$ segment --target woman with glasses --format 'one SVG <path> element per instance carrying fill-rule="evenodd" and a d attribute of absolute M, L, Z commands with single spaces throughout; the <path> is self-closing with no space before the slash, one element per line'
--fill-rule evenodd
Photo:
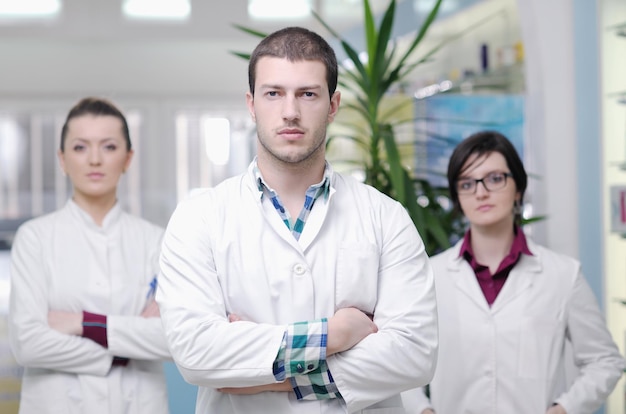
<path fill-rule="evenodd" d="M 452 200 L 455 206 L 467 219 L 469 227 L 463 239 L 451 248 L 431 259 L 435 276 L 439 319 L 439 351 L 436 371 L 428 391 L 416 389 L 404 393 L 403 397 L 408 413 L 458 414 L 462 413 L 501 414 L 534 414 L 591 413 L 598 409 L 615 386 L 624 368 L 624 361 L 609 333 L 593 293 L 582 275 L 580 264 L 573 259 L 545 248 L 526 238 L 520 225 L 523 199 L 527 184 L 527 174 L 515 149 L 506 137 L 494 131 L 483 131 L 468 137 L 456 147 L 449 161 L 447 176 Z M 566 358 L 566 343 L 570 344 L 578 374 L 573 378 L 566 378 L 565 369 L 571 359 Z"/>

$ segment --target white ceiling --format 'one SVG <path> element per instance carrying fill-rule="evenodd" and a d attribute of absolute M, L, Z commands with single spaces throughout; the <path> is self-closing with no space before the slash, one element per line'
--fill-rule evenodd
<path fill-rule="evenodd" d="M 233 28 L 233 24 L 248 26 L 266 33 L 290 25 L 299 25 L 318 31 L 323 30 L 313 19 L 269 22 L 250 21 L 247 14 L 247 0 L 191 0 L 192 14 L 187 22 L 128 21 L 122 15 L 121 0 L 63 0 L 62 12 L 55 21 L 0 21 L 0 97 L 81 95 L 90 94 L 145 96 L 242 96 L 246 85 L 246 62 L 231 55 L 231 51 L 251 52 L 259 39 Z M 314 0 L 318 10 L 336 30 L 342 31 L 358 25 L 362 18 L 361 0 Z M 387 5 L 389 0 L 370 0 L 375 11 Z M 327 13 L 326 3 L 332 6 L 332 15 Z"/>
<path fill-rule="evenodd" d="M 231 51 L 250 52 L 259 39 L 235 29 L 232 24 L 243 25 L 267 33 L 286 26 L 295 25 L 303 26 L 327 35 L 326 31 L 314 19 L 267 22 L 250 21 L 247 14 L 247 0 L 191 0 L 192 15 L 187 22 L 128 21 L 122 15 L 121 0 L 63 0 L 62 12 L 56 20 L 48 22 L 38 21 L 13 22 L 0 20 L 0 97 L 43 96 L 69 96 L 73 98 L 87 94 L 145 97 L 164 96 L 197 97 L 215 99 L 235 97 L 238 101 L 245 94 L 247 83 L 246 62 L 232 55 Z M 337 31 L 362 38 L 362 0 L 313 0 L 317 12 Z M 404 26 L 417 27 L 415 16 L 403 12 L 396 16 L 398 20 L 405 19 Z M 370 0 L 374 12 L 379 13 L 389 4 L 389 0 Z M 398 8 L 426 2 L 434 0 L 398 0 Z M 454 5 L 476 2 L 481 0 L 446 0 L 444 4 Z"/>
<path fill-rule="evenodd" d="M 205 0 L 191 0 L 192 13 L 188 21 L 180 22 L 126 20 L 122 15 L 122 0 L 62 0 L 62 12 L 54 21 L 32 20 L 14 21 L 0 20 L 0 36 L 35 38 L 58 38 L 71 39 L 78 38 L 99 40 L 160 38 L 165 39 L 210 39 L 216 43 L 228 40 L 246 39 L 246 35 L 233 28 L 231 24 L 239 24 L 252 27 L 268 32 L 289 25 L 299 25 L 312 28 L 318 27 L 313 18 L 301 20 L 252 21 L 247 16 L 247 0 L 229 0 L 225 1 Z M 315 8 L 335 29 L 341 31 L 356 25 L 362 20 L 361 0 L 314 0 Z M 390 0 L 370 0 L 374 11 L 382 10 Z"/>

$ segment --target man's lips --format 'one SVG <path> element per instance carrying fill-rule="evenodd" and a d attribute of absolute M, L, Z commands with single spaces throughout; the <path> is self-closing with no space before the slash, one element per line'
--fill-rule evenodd
<path fill-rule="evenodd" d="M 279 130 L 278 133 L 281 137 L 293 139 L 302 137 L 304 135 L 304 131 L 294 128 L 284 128 L 286 129 Z"/>

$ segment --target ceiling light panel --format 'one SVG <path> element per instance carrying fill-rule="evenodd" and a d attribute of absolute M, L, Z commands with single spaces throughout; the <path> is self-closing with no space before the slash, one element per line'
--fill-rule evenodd
<path fill-rule="evenodd" d="M 128 18 L 133 19 L 156 20 L 176 20 L 174 21 L 186 20 L 190 17 L 191 11 L 190 0 L 124 0 L 122 7 L 123 14 Z"/>
<path fill-rule="evenodd" d="M 248 14 L 251 19 L 256 20 L 274 20 L 301 19 L 309 17 L 311 14 L 312 0 L 248 0 Z"/>
<path fill-rule="evenodd" d="M 51 18 L 55 17 L 60 13 L 61 7 L 61 0 L 0 0 L 0 18 Z"/>

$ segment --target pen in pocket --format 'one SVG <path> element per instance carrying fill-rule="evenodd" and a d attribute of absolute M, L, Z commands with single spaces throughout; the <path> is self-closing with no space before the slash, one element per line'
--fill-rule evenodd
<path fill-rule="evenodd" d="M 149 289 L 146 296 L 146 300 L 149 301 L 155 298 L 157 286 L 157 279 L 156 274 L 151 281 L 149 285 Z"/>

